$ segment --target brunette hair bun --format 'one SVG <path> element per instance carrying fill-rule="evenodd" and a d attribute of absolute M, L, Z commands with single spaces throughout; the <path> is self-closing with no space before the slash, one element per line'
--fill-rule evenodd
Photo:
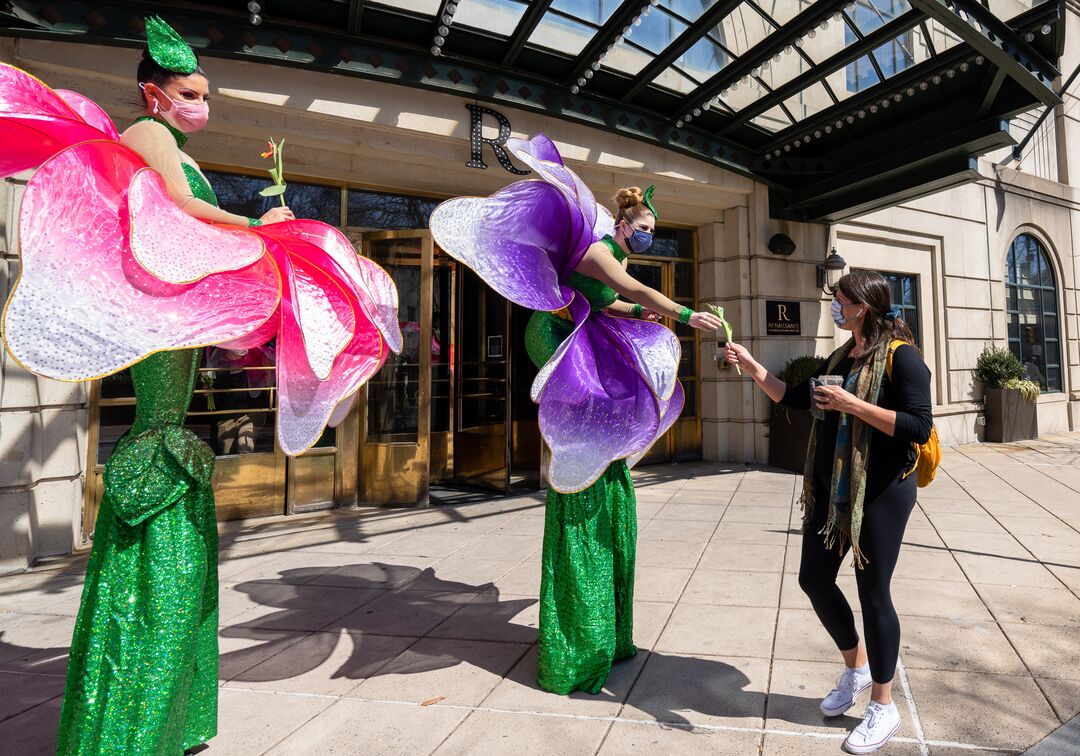
<path fill-rule="evenodd" d="M 615 197 L 616 204 L 619 210 L 626 210 L 642 204 L 644 200 L 644 195 L 643 190 L 639 187 L 620 188 Z"/>

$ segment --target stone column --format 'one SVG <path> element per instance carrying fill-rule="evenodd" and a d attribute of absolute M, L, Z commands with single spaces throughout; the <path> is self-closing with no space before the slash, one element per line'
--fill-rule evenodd
<path fill-rule="evenodd" d="M 38 377 L 21 368 L 5 350 L 0 360 L 0 574 L 21 571 L 43 557 L 70 553 L 80 532 L 86 452 L 87 396 L 85 384 L 60 382 Z M 19 202 L 26 180 L 0 181 L 0 294 L 5 302 L 19 274 L 17 219 Z"/>

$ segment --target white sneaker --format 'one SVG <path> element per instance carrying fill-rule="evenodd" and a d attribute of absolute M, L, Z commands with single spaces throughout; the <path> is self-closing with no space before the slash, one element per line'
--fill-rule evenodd
<path fill-rule="evenodd" d="M 884 746 L 898 731 L 901 725 L 901 719 L 895 704 L 891 703 L 887 705 L 871 701 L 867 708 L 863 721 L 851 732 L 843 744 L 844 750 L 851 754 L 868 754 L 876 751 Z"/>
<path fill-rule="evenodd" d="M 819 708 L 826 717 L 834 717 L 843 714 L 853 706 L 858 695 L 872 686 L 872 680 L 868 664 L 860 668 L 846 668 L 836 685 L 822 701 Z"/>

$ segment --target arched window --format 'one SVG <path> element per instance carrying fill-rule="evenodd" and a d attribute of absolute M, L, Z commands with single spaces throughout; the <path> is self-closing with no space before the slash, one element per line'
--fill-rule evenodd
<path fill-rule="evenodd" d="M 1060 392 L 1062 388 L 1060 329 L 1055 278 L 1046 250 L 1036 238 L 1027 234 L 1022 234 L 1013 241 L 1008 252 L 1006 274 L 1006 307 L 1009 348 L 1024 363 L 1027 378 L 1039 384 L 1044 392 Z"/>

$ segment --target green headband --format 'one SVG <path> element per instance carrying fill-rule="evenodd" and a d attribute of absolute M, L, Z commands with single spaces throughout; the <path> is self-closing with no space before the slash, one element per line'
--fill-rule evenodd
<path fill-rule="evenodd" d="M 198 68 L 198 62 L 196 56 L 192 49 L 178 33 L 158 16 L 145 18 L 148 51 L 152 59 L 163 68 L 176 73 L 191 74 Z"/>
<path fill-rule="evenodd" d="M 642 203 L 646 206 L 656 219 L 660 219 L 660 216 L 652 202 L 652 198 L 656 188 L 655 185 L 651 185 L 644 191 Z"/>

